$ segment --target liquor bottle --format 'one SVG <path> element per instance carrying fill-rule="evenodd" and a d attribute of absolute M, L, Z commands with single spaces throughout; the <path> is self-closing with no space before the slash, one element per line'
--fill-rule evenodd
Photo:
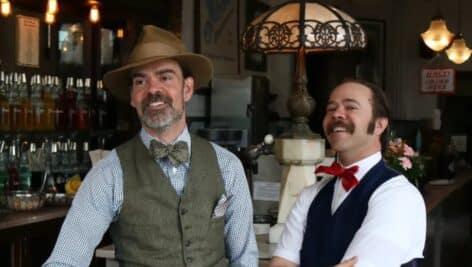
<path fill-rule="evenodd" d="M 96 110 L 94 104 L 94 100 L 92 96 L 91 79 L 86 77 L 84 85 L 85 97 L 85 102 L 87 103 L 88 113 L 89 116 L 88 121 L 89 127 L 95 127 L 96 129 Z"/>
<path fill-rule="evenodd" d="M 10 81 L 9 92 L 9 106 L 10 112 L 9 110 L 10 118 L 10 130 L 14 131 L 20 129 L 20 114 L 21 112 L 19 99 L 18 82 L 18 75 L 19 74 L 15 73 L 14 74 L 10 74 L 9 81 Z"/>
<path fill-rule="evenodd" d="M 22 190 L 29 191 L 31 188 L 32 179 L 32 175 L 28 158 L 27 151 L 23 151 L 21 154 L 20 158 L 18 171 L 19 175 L 19 189 Z"/>
<path fill-rule="evenodd" d="M 97 128 L 102 129 L 110 129 L 114 127 L 114 118 L 112 110 L 112 103 L 107 89 L 103 88 L 103 84 L 101 80 L 97 82 Z"/>
<path fill-rule="evenodd" d="M 9 178 L 8 179 L 7 190 L 11 191 L 18 190 L 19 186 L 19 179 L 18 166 L 17 162 L 18 162 L 17 156 L 18 150 L 17 144 L 13 141 L 9 148 L 9 155 L 7 167 L 8 174 Z"/>
<path fill-rule="evenodd" d="M 6 188 L 6 187 L 8 180 L 8 175 L 6 167 L 7 165 L 7 155 L 5 151 L 4 150 L 5 146 L 5 142 L 3 139 L 0 143 L 0 198 L 4 198 L 4 196 L 3 194 Z"/>
<path fill-rule="evenodd" d="M 41 80 L 40 76 L 35 76 L 35 81 L 31 89 L 31 101 L 33 109 L 33 129 L 36 130 L 43 130 L 45 129 L 46 121 L 46 114 L 43 101 L 42 102 L 41 93 Z"/>
<path fill-rule="evenodd" d="M 4 149 L 5 147 L 5 142 L 3 139 L 0 143 L 0 209 L 6 207 L 7 203 L 6 204 L 6 199 L 5 192 L 7 187 L 8 179 L 8 174 L 6 166 L 7 164 L 7 155 Z"/>
<path fill-rule="evenodd" d="M 10 112 L 8 100 L 7 90 L 7 86 L 5 73 L 2 70 L 0 73 L 0 131 L 9 131 L 10 129 L 10 116 L 9 112 Z"/>
<path fill-rule="evenodd" d="M 76 82 L 77 88 L 76 87 L 77 92 L 77 96 L 75 105 L 76 107 L 74 119 L 74 128 L 80 130 L 84 130 L 89 128 L 89 105 L 85 99 L 85 89 L 83 85 L 82 79 L 77 79 L 77 84 Z"/>
<path fill-rule="evenodd" d="M 74 78 L 70 77 L 68 77 L 66 83 L 66 93 L 67 113 L 67 129 L 74 129 L 74 119 L 76 111 L 76 90 L 74 84 Z"/>
<path fill-rule="evenodd" d="M 42 97 L 44 105 L 46 115 L 45 128 L 47 130 L 54 130 L 55 128 L 55 111 L 56 109 L 55 104 L 56 106 L 53 90 L 54 90 L 53 77 L 49 75 L 47 75 L 45 80 L 46 80 L 44 85 L 43 86 L 43 97 Z"/>
<path fill-rule="evenodd" d="M 81 170 L 80 177 L 84 178 L 88 171 L 90 170 L 91 166 L 91 161 L 89 153 L 89 143 L 86 141 L 84 141 L 82 145 L 82 149 L 81 162 L 80 167 L 81 165 Z"/>
<path fill-rule="evenodd" d="M 63 130 L 67 129 L 68 122 L 67 119 L 68 114 L 67 113 L 67 103 L 66 99 L 67 99 L 66 95 L 62 87 L 59 77 L 55 77 L 54 82 L 53 98 L 55 99 L 55 128 L 59 130 Z"/>
<path fill-rule="evenodd" d="M 31 131 L 33 128 L 33 111 L 31 102 L 28 91 L 28 87 L 26 79 L 26 75 L 23 73 L 21 76 L 21 82 L 19 83 L 18 90 L 18 94 L 20 106 L 19 127 L 20 130 L 25 131 Z"/>

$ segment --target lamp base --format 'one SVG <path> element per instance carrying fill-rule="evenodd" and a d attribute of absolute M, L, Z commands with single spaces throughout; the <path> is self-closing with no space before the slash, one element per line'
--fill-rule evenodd
<path fill-rule="evenodd" d="M 271 243 L 277 243 L 280 237 L 281 230 L 293 205 L 296 201 L 301 191 L 307 186 L 314 184 L 316 181 L 316 177 L 314 174 L 314 166 L 323 160 L 325 153 L 325 140 L 321 138 L 311 139 L 299 139 L 277 138 L 274 145 L 274 151 L 276 158 L 282 166 L 281 185 L 281 190 L 278 214 L 277 224 L 271 228 L 269 235 L 269 239 Z"/>

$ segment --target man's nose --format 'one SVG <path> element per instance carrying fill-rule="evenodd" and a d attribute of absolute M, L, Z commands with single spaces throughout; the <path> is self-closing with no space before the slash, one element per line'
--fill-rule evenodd
<path fill-rule="evenodd" d="M 332 115 L 333 117 L 338 119 L 345 118 L 345 113 L 343 108 L 341 107 L 337 107 L 332 113 Z"/>
<path fill-rule="evenodd" d="M 157 92 L 162 92 L 164 88 L 162 83 L 155 77 L 151 77 L 149 80 L 149 82 L 148 91 L 153 94 Z"/>

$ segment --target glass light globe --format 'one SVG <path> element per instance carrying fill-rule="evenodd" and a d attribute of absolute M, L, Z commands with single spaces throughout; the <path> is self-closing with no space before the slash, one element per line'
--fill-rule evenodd
<path fill-rule="evenodd" d="M 449 45 L 454 35 L 448 30 L 444 19 L 439 17 L 432 20 L 429 27 L 425 32 L 421 34 L 421 36 L 425 44 L 431 49 L 437 52 L 441 51 Z"/>
<path fill-rule="evenodd" d="M 446 51 L 446 53 L 449 59 L 453 62 L 457 64 L 461 64 L 468 60 L 471 56 L 472 50 L 468 48 L 462 34 L 460 34 L 455 38 L 454 38 L 453 42 L 450 47 Z"/>

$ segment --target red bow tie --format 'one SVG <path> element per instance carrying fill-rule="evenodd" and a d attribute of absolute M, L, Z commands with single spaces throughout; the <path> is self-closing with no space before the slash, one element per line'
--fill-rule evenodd
<path fill-rule="evenodd" d="M 330 174 L 338 177 L 342 179 L 342 184 L 346 192 L 351 188 L 359 183 L 359 182 L 355 176 L 355 174 L 358 170 L 359 168 L 357 165 L 346 169 L 336 162 L 335 162 L 330 166 L 320 166 L 316 168 L 315 173 L 315 174 L 322 173 Z"/>

